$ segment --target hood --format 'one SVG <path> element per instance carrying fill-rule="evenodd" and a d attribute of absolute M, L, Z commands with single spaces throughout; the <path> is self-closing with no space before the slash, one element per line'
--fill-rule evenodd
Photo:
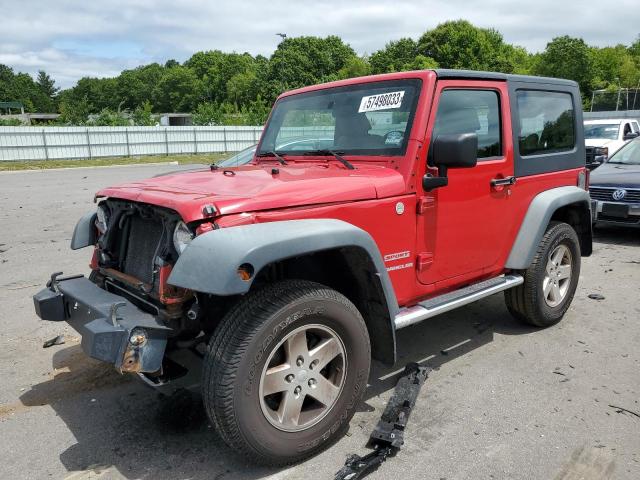
<path fill-rule="evenodd" d="M 600 166 L 591 172 L 590 177 L 590 186 L 596 187 L 601 186 L 633 188 L 640 188 L 640 165 L 621 164 L 609 163 L 605 163 Z"/>
<path fill-rule="evenodd" d="M 215 205 L 219 215 L 329 203 L 346 202 L 388 197 L 405 193 L 404 177 L 395 170 L 381 165 L 360 164 L 355 170 L 349 170 L 338 164 L 332 163 L 291 164 L 277 167 L 279 173 L 272 174 L 273 165 L 254 165 L 211 171 L 207 169 L 172 174 L 102 189 L 97 193 L 97 197 L 112 197 L 158 205 L 177 211 L 187 223 L 204 218 L 202 210 L 205 205 Z"/>
<path fill-rule="evenodd" d="M 601 138 L 596 138 L 592 139 L 585 139 L 585 145 L 588 147 L 605 147 L 614 142 L 616 142 L 616 140 L 607 139 Z"/>

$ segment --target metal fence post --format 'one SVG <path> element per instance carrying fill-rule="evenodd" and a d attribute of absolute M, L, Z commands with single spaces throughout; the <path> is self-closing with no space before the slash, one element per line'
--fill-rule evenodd
<path fill-rule="evenodd" d="M 165 142 L 166 156 L 170 155 L 169 154 L 169 149 L 168 136 L 168 132 L 166 126 L 164 130 L 165 138 Z"/>
<path fill-rule="evenodd" d="M 125 127 L 126 149 L 127 153 L 127 157 L 130 157 L 130 151 L 129 136 L 128 129 L 129 128 Z"/>
<path fill-rule="evenodd" d="M 226 131 L 226 127 L 223 127 L 223 134 L 224 150 L 225 154 L 227 151 L 227 142 Z"/>
<path fill-rule="evenodd" d="M 88 156 L 91 161 L 92 158 L 91 146 L 90 139 L 89 128 L 86 128 L 86 136 L 88 152 Z"/>
<path fill-rule="evenodd" d="M 48 160 L 49 160 L 48 148 L 46 138 L 46 131 L 43 127 L 42 132 L 42 137 L 45 154 L 45 159 Z"/>
<path fill-rule="evenodd" d="M 195 155 L 196 154 L 198 153 L 197 142 L 197 134 L 196 127 L 194 127 L 193 132 L 194 151 Z"/>
<path fill-rule="evenodd" d="M 256 143 L 257 143 L 257 130 L 254 126 L 252 130 L 253 132 L 253 142 Z"/>

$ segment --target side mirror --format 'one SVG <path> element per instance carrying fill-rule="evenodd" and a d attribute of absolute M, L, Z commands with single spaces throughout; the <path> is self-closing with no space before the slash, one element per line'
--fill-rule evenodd
<path fill-rule="evenodd" d="M 455 134 L 439 135 L 434 139 L 431 149 L 431 158 L 432 164 L 438 167 L 438 177 L 434 177 L 428 174 L 423 177 L 423 187 L 426 192 L 431 190 L 448 184 L 447 173 L 448 168 L 471 168 L 477 165 L 478 138 L 475 133 L 463 133 L 461 134 Z"/>
<path fill-rule="evenodd" d="M 629 132 L 623 136 L 623 140 L 625 140 L 625 141 L 634 139 L 640 136 L 640 132 Z"/>

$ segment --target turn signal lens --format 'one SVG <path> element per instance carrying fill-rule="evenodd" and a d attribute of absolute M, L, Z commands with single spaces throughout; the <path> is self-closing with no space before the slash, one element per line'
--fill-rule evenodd
<path fill-rule="evenodd" d="M 248 281 L 252 278 L 254 271 L 253 266 L 249 264 L 244 264 L 239 267 L 238 268 L 237 272 L 240 279 L 244 281 Z"/>

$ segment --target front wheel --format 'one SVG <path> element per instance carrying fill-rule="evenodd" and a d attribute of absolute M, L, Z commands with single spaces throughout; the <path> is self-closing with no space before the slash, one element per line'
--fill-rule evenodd
<path fill-rule="evenodd" d="M 579 242 L 576 232 L 570 225 L 560 222 L 550 222 L 531 264 L 524 274 L 524 283 L 505 292 L 505 300 L 508 309 L 513 316 L 526 323 L 541 327 L 551 326 L 559 322 L 566 312 L 570 305 L 576 290 L 580 271 L 580 264 L 581 256 Z"/>
<path fill-rule="evenodd" d="M 365 323 L 355 306 L 343 295 L 325 286 L 305 281 L 288 280 L 270 285 L 246 295 L 224 318 L 210 341 L 203 372 L 203 400 L 210 419 L 230 447 L 263 464 L 283 465 L 299 461 L 326 447 L 344 431 L 366 389 L 370 364 L 370 343 Z"/>

